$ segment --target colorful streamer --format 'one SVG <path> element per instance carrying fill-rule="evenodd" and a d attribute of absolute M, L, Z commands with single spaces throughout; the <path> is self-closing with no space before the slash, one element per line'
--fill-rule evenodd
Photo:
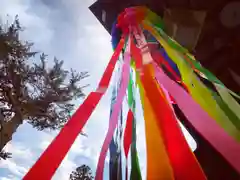
<path fill-rule="evenodd" d="M 159 130 L 160 132 L 163 131 L 162 135 L 166 144 L 167 149 L 174 173 L 176 179 L 191 179 L 195 176 L 195 179 L 205 179 L 205 176 L 185 141 L 185 140 L 178 125 L 176 120 L 172 110 L 168 108 L 169 107 L 163 103 L 167 103 L 166 99 L 164 100 L 163 96 L 163 92 L 159 94 L 160 86 L 153 87 L 154 81 L 151 81 L 151 76 L 150 78 L 149 73 L 147 70 L 148 64 L 142 67 L 144 70 L 141 76 L 141 78 L 146 94 L 149 98 L 150 102 L 155 104 L 151 104 L 153 107 L 156 114 L 158 120 Z M 140 45 L 145 48 L 147 47 L 146 41 L 141 32 L 139 37 L 137 37 L 136 30 L 134 34 Z M 150 56 L 148 51 L 145 51 L 142 58 L 146 62 L 153 62 L 153 60 Z M 192 174 L 182 169 L 184 162 L 186 166 L 190 165 L 192 169 L 191 170 Z M 165 107 L 165 109 L 161 111 L 156 109 L 157 107 L 161 107 L 161 108 Z M 134 54 L 134 58 L 138 58 L 140 55 Z M 156 97 L 160 102 L 156 104 Z M 179 166 L 180 159 L 182 164 Z M 180 142 L 185 144 L 179 145 Z M 174 141 L 173 137 L 177 139 Z M 169 130 L 168 127 L 172 127 Z M 177 155 L 175 154 L 179 154 L 179 158 Z M 163 119 L 160 121 L 161 117 Z M 147 58 L 151 58 L 150 60 Z M 175 130 L 173 127 L 175 126 Z M 137 60 L 140 61 L 142 60 Z M 154 90 L 155 87 L 155 92 Z M 157 87 L 157 92 L 156 90 Z M 175 124 L 174 123 L 175 120 Z"/>
<path fill-rule="evenodd" d="M 240 119 L 240 106 L 237 102 L 228 92 L 225 88 L 220 85 L 216 84 L 215 85 L 215 86 L 218 92 L 224 101 L 233 112 L 237 115 L 238 119 L 239 121 Z M 240 124 L 240 121 L 239 122 Z"/>
<path fill-rule="evenodd" d="M 143 68 L 144 70 L 142 76 L 141 74 L 141 79 L 147 96 L 148 96 L 155 113 L 158 119 L 159 128 L 163 133 L 164 142 L 166 143 L 166 147 L 168 151 L 170 160 L 174 170 L 174 174 L 176 179 L 205 179 L 205 176 L 185 141 L 183 136 L 171 109 L 171 108 L 163 103 L 167 101 L 163 97 L 163 92 L 159 94 L 160 87 L 154 86 L 154 81 L 151 81 L 151 77 L 147 69 L 148 65 L 144 65 Z M 146 50 L 146 40 L 144 40 L 143 34 L 137 35 L 137 33 L 135 30 L 134 34 L 137 40 L 138 44 L 142 44 L 140 46 L 143 50 L 143 46 Z M 150 55 L 149 51 L 145 51 L 142 58 L 146 64 L 154 61 Z M 182 169 L 184 162 L 186 167 L 191 166 L 191 173 L 187 172 Z M 165 107 L 163 111 L 157 110 L 157 106 L 162 108 Z M 138 58 L 140 56 L 135 53 L 134 58 Z M 181 160 L 181 166 L 179 166 L 179 160 Z M 180 154 L 180 157 L 179 157 L 175 154 Z M 156 98 L 160 100 L 156 102 Z M 177 139 L 174 141 L 173 137 Z M 162 117 L 161 123 L 159 122 Z M 172 127 L 169 130 L 168 127 Z M 182 145 L 179 144 L 181 141 Z M 175 125 L 175 129 L 173 128 Z M 142 60 L 137 60 L 140 61 Z M 154 90 L 155 87 L 155 92 Z"/>
<path fill-rule="evenodd" d="M 141 82 L 139 81 L 140 94 L 142 101 L 143 108 L 145 121 L 145 125 L 147 146 L 147 179 L 171 180 L 175 179 L 174 178 L 172 167 L 170 163 L 164 142 L 162 138 L 162 134 L 159 129 L 157 124 L 157 120 L 154 113 L 152 109 L 149 101 L 145 94 L 144 89 L 142 89 L 142 85 L 140 84 Z"/>
<path fill-rule="evenodd" d="M 203 172 L 194 156 L 186 142 L 184 137 L 178 124 L 174 114 L 163 94 L 163 92 L 159 92 L 160 88 L 156 85 L 156 81 L 151 75 L 151 65 L 145 65 L 144 70 L 144 74 L 141 78 L 142 83 L 144 87 L 146 94 L 150 101 L 152 107 L 157 117 L 158 121 L 158 125 L 162 132 L 162 134 L 171 163 L 174 171 L 174 175 L 175 179 L 184 180 L 193 180 L 191 179 L 199 180 L 207 179 L 206 178 Z M 155 100 L 158 99 L 158 101 Z"/>
<path fill-rule="evenodd" d="M 227 135 L 225 131 L 219 127 L 211 117 L 192 99 L 188 93 L 187 93 L 181 88 L 166 76 L 161 70 L 161 69 L 155 66 L 156 76 L 157 78 L 174 98 L 176 102 L 182 111 L 191 123 L 204 138 L 210 142 L 215 149 L 220 152 L 227 161 L 240 173 L 240 144 L 235 141 L 231 137 Z"/>
<path fill-rule="evenodd" d="M 133 122 L 133 132 L 132 137 L 133 141 L 132 139 L 131 152 L 131 167 L 130 180 L 142 180 L 141 172 L 139 162 L 138 154 L 136 144 L 136 120 L 134 117 Z"/>
<path fill-rule="evenodd" d="M 132 98 L 134 98 L 130 95 L 128 95 L 129 109 L 127 116 L 126 126 L 124 136 L 124 150 L 126 158 L 128 157 L 129 150 L 132 142 L 132 132 L 133 120 L 134 116 L 132 110 L 133 109 L 129 106 L 132 105 L 132 100 L 133 102 Z M 131 80 L 131 76 L 129 82 L 128 89 L 130 88 L 129 86 L 132 86 L 131 81 L 130 83 Z M 129 89 L 128 91 L 129 94 Z"/>
<path fill-rule="evenodd" d="M 134 94 L 135 90 L 133 81 L 131 78 L 129 84 L 128 89 L 128 99 L 129 109 L 130 107 L 132 111 L 134 116 L 133 120 L 132 129 L 132 136 L 131 153 L 131 169 L 130 180 L 142 180 L 141 172 L 140 169 L 138 156 L 136 144 L 136 114 L 135 116 L 136 109 L 135 111 L 136 102 Z"/>
<path fill-rule="evenodd" d="M 118 163 L 119 159 L 118 147 L 117 140 L 115 141 L 114 137 L 113 137 L 109 146 L 110 157 L 109 170 L 109 178 L 112 179 L 117 179 L 118 175 L 119 165 Z M 112 95 L 111 104 L 110 113 L 110 117 L 111 117 L 113 109 L 113 107 L 116 101 L 117 93 L 117 92 L 119 88 L 119 82 L 117 80 L 121 78 L 120 77 L 119 72 L 120 74 L 120 69 L 119 67 L 116 79 L 116 83 L 115 81 L 114 84 Z M 119 77 L 117 76 L 119 75 Z"/>
<path fill-rule="evenodd" d="M 109 125 L 99 156 L 95 180 L 102 180 L 107 151 L 110 150 L 110 180 L 122 180 L 122 161 L 121 152 L 123 148 L 126 159 L 126 170 L 125 179 L 128 180 L 128 156 L 131 149 L 131 169 L 130 180 L 142 180 L 136 143 L 137 136 L 136 131 L 136 111 L 135 86 L 130 63 L 135 71 L 136 79 L 136 86 L 138 85 L 145 123 L 147 154 L 147 172 L 146 176 L 148 180 L 156 179 L 163 180 L 203 180 L 207 178 L 187 143 L 179 124 L 172 103 L 179 107 L 187 124 L 192 127 L 197 134 L 207 142 L 209 148 L 217 152 L 231 165 L 240 175 L 240 106 L 233 96 L 240 98 L 237 94 L 226 88 L 222 82 L 204 67 L 183 47 L 165 33 L 162 19 L 145 7 L 130 7 L 120 14 L 112 30 L 112 44 L 115 51 L 101 79 L 97 90 L 89 94 L 83 103 L 72 117 L 66 124 L 23 179 L 25 180 L 40 179 L 47 180 L 51 179 L 56 170 L 86 123 L 107 89 L 121 51 L 125 52 L 119 86 L 115 82 L 112 94 Z M 128 111 L 122 146 L 122 118 L 122 105 L 127 89 L 128 91 Z"/>
<path fill-rule="evenodd" d="M 235 126 L 240 132 L 240 120 L 234 112 L 229 108 L 228 104 L 225 103 L 227 102 L 223 100 L 216 92 L 212 91 L 212 94 L 214 98 L 218 104 L 221 109 L 223 110 L 230 120 Z"/>
<path fill-rule="evenodd" d="M 160 179 L 167 180 L 174 179 L 173 173 L 166 150 L 165 146 L 161 137 L 161 132 L 158 128 L 156 123 L 157 121 L 153 112 L 151 108 L 150 109 L 150 104 L 148 99 L 144 94 L 144 90 L 141 83 L 139 74 L 140 73 L 136 72 L 136 81 L 139 87 L 142 104 L 144 113 L 145 123 L 146 136 L 147 146 L 147 179 Z M 140 51 L 135 45 L 131 45 L 134 50 L 132 53 L 136 63 L 142 61 L 142 57 L 141 56 Z M 139 70 L 142 66 L 140 67 L 138 66 Z"/>
<path fill-rule="evenodd" d="M 130 64 L 130 60 L 131 58 L 129 53 L 128 50 L 125 54 L 124 60 L 125 60 L 123 67 L 122 74 L 122 80 L 121 85 L 119 90 L 119 94 L 117 97 L 116 103 L 114 104 L 113 111 L 111 117 L 108 131 L 102 147 L 98 162 L 98 163 L 95 180 L 102 180 L 103 176 L 104 163 L 107 152 L 107 150 L 111 141 L 115 129 L 117 125 L 117 122 L 123 100 L 127 87 L 129 78 Z"/>
<path fill-rule="evenodd" d="M 133 118 L 134 118 L 133 114 L 131 110 L 129 110 L 127 116 L 126 126 L 124 134 L 124 151 L 126 159 L 126 170 L 125 179 L 127 180 L 128 178 L 128 165 L 127 167 L 128 161 L 128 155 L 132 141 L 132 130 Z"/>
<path fill-rule="evenodd" d="M 166 35 L 162 29 L 163 29 L 163 26 L 159 26 L 156 22 L 151 21 L 149 17 L 145 17 L 145 22 L 153 27 L 154 26 L 157 31 L 170 46 L 171 47 L 181 53 L 182 53 L 186 61 L 190 64 L 194 71 L 200 75 L 202 77 L 207 79 L 213 83 L 215 85 L 219 85 L 223 88 L 229 93 L 236 97 L 236 98 L 240 99 L 240 96 L 235 93 L 224 86 L 224 84 L 215 76 L 209 71 L 205 68 L 197 61 L 195 59 L 188 51 L 188 50 L 184 48 L 179 44 L 175 41 Z M 159 21 L 161 21 L 161 18 L 159 18 Z"/>
<path fill-rule="evenodd" d="M 171 59 L 178 65 L 179 70 L 180 70 L 183 82 L 185 83 L 192 96 L 201 106 L 204 110 L 208 112 L 211 117 L 216 120 L 219 125 L 225 129 L 228 133 L 238 141 L 240 141 L 240 133 L 238 130 L 222 110 L 214 99 L 209 90 L 197 79 L 196 75 L 194 75 L 193 71 L 185 62 L 182 58 L 180 54 L 176 52 L 166 43 L 162 37 L 160 37 L 154 29 L 145 23 L 146 24 L 143 24 L 145 28 L 149 30 L 162 45 L 168 54 Z"/>

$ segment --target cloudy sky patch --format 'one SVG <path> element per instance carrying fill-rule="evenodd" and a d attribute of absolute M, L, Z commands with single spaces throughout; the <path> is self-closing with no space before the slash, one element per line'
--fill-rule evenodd
<path fill-rule="evenodd" d="M 109 35 L 89 10 L 88 7 L 94 2 L 91 0 L 54 0 L 50 1 L 46 0 L 1 0 L 1 8 L 0 15 L 2 24 L 8 20 L 10 23 L 18 13 L 21 24 L 26 29 L 21 35 L 22 40 L 28 40 L 35 43 L 34 48 L 35 51 L 42 51 L 48 54 L 48 63 L 51 64 L 54 56 L 61 60 L 65 61 L 64 67 L 67 69 L 73 68 L 77 71 L 89 71 L 90 77 L 81 83 L 86 84 L 90 83 L 90 85 L 85 91 L 86 95 L 95 88 L 112 54 L 112 50 Z M 86 137 L 82 136 L 77 138 L 69 153 L 65 158 L 60 167 L 53 178 L 57 180 L 65 180 L 69 178 L 69 174 L 78 166 L 85 164 L 89 165 L 94 172 L 96 168 L 99 152 L 105 136 L 107 128 L 109 115 L 110 99 L 111 90 L 110 88 L 102 100 L 96 110 L 92 115 L 83 131 L 89 135 Z M 48 131 L 40 132 L 34 129 L 29 124 L 24 123 L 13 136 L 12 142 L 7 145 L 6 149 L 13 153 L 13 158 L 5 161 L 0 161 L 0 180 L 17 179 L 21 179 L 24 175 L 54 138 L 57 133 Z M 78 100 L 75 105 L 81 104 L 82 100 Z M 104 174 L 108 177 L 108 169 Z"/>

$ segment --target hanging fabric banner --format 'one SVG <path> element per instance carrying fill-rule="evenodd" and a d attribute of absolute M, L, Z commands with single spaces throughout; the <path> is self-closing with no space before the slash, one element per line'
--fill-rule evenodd
<path fill-rule="evenodd" d="M 142 58 L 146 65 L 143 66 L 143 72 L 140 76 L 140 78 L 147 96 L 155 113 L 158 120 L 157 123 L 159 127 L 159 131 L 162 132 L 163 142 L 165 142 L 166 147 L 168 154 L 174 173 L 174 178 L 182 180 L 189 180 L 196 179 L 202 180 L 206 179 L 206 178 L 201 168 L 193 154 L 187 144 L 175 117 L 172 110 L 167 103 L 167 99 L 164 99 L 163 92 L 160 92 L 161 88 L 156 85 L 156 81 L 154 79 L 151 75 L 148 63 L 153 61 L 149 51 L 143 51 L 143 47 L 147 50 L 147 44 L 144 35 L 140 32 L 139 36 L 135 30 L 134 35 L 137 40 L 138 44 L 141 44 L 140 49 L 141 47 L 143 53 Z M 138 58 L 140 56 L 134 53 L 133 56 L 134 58 Z M 192 168 L 187 170 L 183 167 L 187 167 Z M 137 53 L 137 51 L 134 52 Z"/>
<path fill-rule="evenodd" d="M 170 72 L 172 76 L 176 81 L 181 82 L 181 78 L 180 76 L 172 66 L 174 65 L 170 65 L 168 61 L 165 61 L 167 60 L 163 57 L 162 53 L 158 52 L 160 51 L 156 51 L 152 53 L 152 55 L 154 59 L 158 65 L 164 65 L 165 68 Z"/>
<path fill-rule="evenodd" d="M 215 85 L 215 86 L 218 92 L 224 101 L 228 106 L 236 115 L 240 120 L 240 106 L 236 100 L 229 94 L 227 90 L 220 85 L 216 84 Z M 240 124 L 240 121 L 239 122 Z"/>
<path fill-rule="evenodd" d="M 147 150 L 147 174 L 146 179 L 151 179 L 174 180 L 174 176 L 172 168 L 169 160 L 167 151 L 162 138 L 162 134 L 159 129 L 157 124 L 157 120 L 149 102 L 148 98 L 147 98 L 140 82 L 137 83 L 139 83 L 140 95 L 142 102 L 143 109 L 145 122 L 146 140 Z"/>
<path fill-rule="evenodd" d="M 118 161 L 119 157 L 117 140 L 115 141 L 114 137 L 113 137 L 109 146 L 110 157 L 109 168 L 109 178 L 110 180 L 117 179 L 118 175 L 118 165 L 119 167 Z M 110 117 L 111 117 L 113 109 L 113 107 L 116 101 L 117 94 L 118 88 L 120 84 L 120 67 L 121 65 L 119 61 L 119 66 L 118 71 L 116 75 L 116 79 L 113 84 L 114 87 L 113 88 L 111 103 L 110 113 Z"/>
<path fill-rule="evenodd" d="M 126 159 L 127 159 L 129 151 L 132 141 L 132 128 L 133 114 L 131 110 L 129 110 L 127 116 L 126 126 L 124 134 L 124 151 Z"/>
<path fill-rule="evenodd" d="M 216 102 L 208 89 L 197 79 L 196 75 L 194 75 L 193 70 L 185 63 L 180 54 L 171 49 L 171 47 L 158 35 L 156 31 L 146 24 L 144 24 L 144 28 L 148 29 L 156 38 L 161 44 L 164 48 L 169 56 L 177 65 L 181 73 L 182 79 L 188 88 L 188 89 L 192 96 L 201 106 L 204 110 L 208 112 L 211 117 L 216 120 L 218 124 L 224 128 L 229 134 L 237 140 L 240 141 L 240 132 L 229 119 Z"/>
<path fill-rule="evenodd" d="M 144 25 L 148 24 L 151 28 L 147 29 L 152 33 L 154 34 L 159 33 L 168 44 L 175 50 L 176 50 L 184 55 L 184 59 L 190 64 L 194 71 L 200 75 L 202 77 L 207 79 L 213 83 L 215 85 L 219 85 L 223 88 L 229 93 L 236 97 L 236 98 L 240 99 L 240 96 L 232 91 L 226 87 L 224 85 L 220 80 L 209 71 L 205 68 L 197 61 L 195 59 L 188 51 L 188 50 L 184 48 L 179 44 L 175 41 L 166 35 L 162 28 L 150 21 L 148 17 L 146 17 L 144 23 Z M 153 27 L 158 31 L 154 31 L 152 27 Z"/>
<path fill-rule="evenodd" d="M 164 66 L 171 74 L 173 79 L 177 82 L 187 91 L 188 91 L 188 90 L 187 86 L 183 83 L 181 79 L 181 74 L 179 77 L 178 72 L 177 74 L 173 68 L 172 70 L 172 65 L 171 67 L 160 52 L 155 52 L 151 54 L 153 55 L 152 56 L 155 62 L 159 65 L 162 65 L 160 64 L 164 65 Z"/>
<path fill-rule="evenodd" d="M 126 159 L 126 166 L 125 179 L 128 180 L 128 157 L 129 151 L 132 141 L 132 128 L 133 118 L 133 114 L 131 110 L 129 110 L 127 115 L 127 119 L 126 124 L 124 135 L 124 151 Z"/>
<path fill-rule="evenodd" d="M 135 94 L 135 88 L 132 77 L 133 77 L 133 73 L 131 73 L 131 77 L 129 82 L 128 91 L 128 104 L 129 108 L 132 112 L 133 116 L 132 127 L 132 136 L 131 153 L 131 167 L 130 180 L 142 180 L 140 168 L 139 163 L 137 150 L 136 143 L 136 116 L 135 114 L 136 110 L 135 108 L 136 104 L 135 104 L 136 102 L 134 94 Z"/>
<path fill-rule="evenodd" d="M 226 104 L 230 107 L 231 111 L 232 111 L 237 115 L 239 120 L 239 106 L 236 100 L 231 97 L 230 93 L 234 96 L 240 99 L 240 96 L 235 93 L 224 86 L 224 84 L 218 79 L 209 71 L 203 67 L 201 65 L 198 61 L 196 61 L 194 57 L 189 53 L 187 49 L 184 48 L 178 43 L 165 34 L 165 33 L 162 29 L 164 28 L 163 25 L 161 18 L 146 8 L 142 8 L 142 11 L 146 11 L 145 12 L 144 24 L 147 24 L 156 29 L 157 31 L 170 46 L 171 47 L 179 52 L 183 54 L 185 61 L 189 63 L 195 72 L 199 74 L 200 76 L 205 78 L 212 82 L 216 87 L 218 92 L 224 100 Z M 135 8 L 135 12 L 136 16 L 138 13 L 136 9 Z M 155 33 L 150 28 L 149 30 L 153 33 Z M 222 91 L 226 91 L 223 95 Z M 223 89 L 220 92 L 219 88 Z M 226 96 L 230 97 L 227 100 Z M 158 23 L 161 22 L 160 24 Z"/>
<path fill-rule="evenodd" d="M 118 180 L 122 180 L 122 135 L 123 131 L 122 133 L 123 129 L 123 109 L 122 107 L 124 106 L 121 106 L 121 109 L 118 122 L 117 133 L 117 137 L 116 141 L 118 146 L 118 154 L 117 158 L 118 158 L 117 164 L 118 162 L 118 167 L 117 167 L 118 172 L 117 176 L 118 175 L 116 179 Z"/>
<path fill-rule="evenodd" d="M 116 126 L 117 126 L 118 118 L 123 100 L 127 87 L 129 78 L 130 62 L 131 57 L 130 56 L 130 51 L 129 53 L 130 48 L 128 48 L 124 56 L 124 63 L 122 73 L 122 80 L 121 85 L 119 91 L 119 93 L 117 97 L 116 102 L 113 107 L 113 111 L 111 116 L 109 128 L 105 139 L 102 147 L 98 162 L 98 163 L 95 180 L 101 180 L 103 179 L 103 175 L 104 163 L 108 148 L 115 130 Z M 129 44 L 130 46 L 130 41 Z"/>
<path fill-rule="evenodd" d="M 113 71 L 119 56 L 124 45 L 124 40 L 122 39 L 119 43 L 105 71 L 96 92 L 91 92 L 80 107 L 62 129 L 53 141 L 44 152 L 38 160 L 32 167 L 23 179 L 28 180 L 38 179 L 40 174 L 42 180 L 48 180 L 52 177 L 72 145 L 90 116 L 108 87 Z"/>
<path fill-rule="evenodd" d="M 143 107 L 145 120 L 146 137 L 147 143 L 147 179 L 156 179 L 157 177 L 161 179 L 173 179 L 173 174 L 171 166 L 169 166 L 169 160 L 167 155 L 166 157 L 166 150 L 162 140 L 160 136 L 161 132 L 155 127 L 156 123 L 155 121 L 155 117 L 151 110 L 149 106 L 149 102 L 147 98 L 143 98 L 145 93 L 143 89 L 139 78 L 140 78 L 139 74 L 143 75 L 145 73 L 142 70 L 143 64 L 147 64 L 152 61 L 144 34 L 141 32 L 140 28 L 135 27 L 133 32 L 134 36 L 135 37 L 140 48 L 137 48 L 133 43 L 132 47 L 135 51 L 131 51 L 134 58 L 136 65 L 138 61 L 139 62 L 142 62 L 140 67 L 138 65 L 138 71 L 136 71 L 136 81 L 139 85 L 140 95 Z M 146 55 L 142 57 L 142 53 Z M 157 142 L 153 144 L 153 141 Z M 157 146 L 153 147 L 155 145 L 154 144 Z M 158 163 L 161 162 L 161 164 Z"/>
<path fill-rule="evenodd" d="M 128 102 L 129 108 L 127 116 L 126 125 L 124 133 L 124 142 L 123 140 L 124 147 L 124 151 L 126 160 L 125 175 L 125 180 L 128 180 L 128 156 L 131 144 L 132 144 L 132 139 L 133 123 L 134 115 L 130 106 L 131 102 L 133 101 L 132 98 L 133 98 L 131 94 L 129 92 L 129 88 L 132 88 L 132 79 L 131 70 L 130 73 L 130 77 L 128 87 Z M 131 46 L 133 42 L 131 40 Z"/>
<path fill-rule="evenodd" d="M 237 116 L 230 108 L 228 104 L 225 103 L 227 102 L 223 100 L 219 94 L 214 91 L 210 92 L 212 93 L 212 95 L 218 104 L 221 109 L 223 110 L 230 120 L 239 131 L 240 131 L 240 120 Z"/>
<path fill-rule="evenodd" d="M 161 69 L 155 66 L 156 76 L 158 80 L 168 91 L 174 98 L 179 107 L 185 115 L 190 122 L 196 129 L 217 151 L 221 153 L 224 158 L 240 173 L 240 144 L 233 139 L 232 137 L 228 136 L 226 132 L 216 124 L 216 122 L 192 99 L 190 95 L 186 92 L 173 81 L 163 73 Z"/>
<path fill-rule="evenodd" d="M 185 139 L 173 112 L 169 105 L 164 95 L 163 91 L 159 92 L 160 88 L 157 86 L 156 81 L 151 74 L 151 65 L 145 65 L 144 70 L 144 74 L 141 79 L 144 89 L 158 120 L 158 125 L 162 132 L 162 136 L 164 140 L 169 157 L 174 173 L 174 178 L 181 180 L 193 180 L 191 179 L 200 180 L 205 180 L 206 178 L 203 172 L 194 155 L 191 151 Z M 158 99 L 158 101 L 155 100 Z"/>
<path fill-rule="evenodd" d="M 133 132 L 132 137 L 133 139 L 131 149 L 131 167 L 130 180 L 142 180 L 141 172 L 140 168 L 138 155 L 137 151 L 136 142 L 136 118 L 134 118 L 133 121 Z"/>

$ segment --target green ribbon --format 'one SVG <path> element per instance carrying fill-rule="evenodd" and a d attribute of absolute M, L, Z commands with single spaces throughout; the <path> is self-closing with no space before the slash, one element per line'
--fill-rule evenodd
<path fill-rule="evenodd" d="M 237 129 L 240 130 L 240 120 L 237 116 L 229 107 L 217 93 L 212 91 L 212 94 L 217 103 L 220 107 L 225 113 L 228 117 L 230 121 L 234 124 Z"/>
<path fill-rule="evenodd" d="M 191 62 L 191 63 L 194 67 L 196 69 L 199 71 L 198 74 L 213 83 L 214 83 L 218 84 L 225 88 L 228 92 L 237 98 L 240 99 L 240 96 L 226 87 L 225 86 L 215 75 L 201 65 L 200 62 L 196 61 L 193 56 L 189 53 L 189 51 L 174 40 L 165 33 L 163 29 L 164 27 L 161 19 L 159 16 L 158 18 L 161 23 L 156 23 L 156 20 L 154 21 L 151 19 L 156 19 L 155 15 L 154 18 L 146 16 L 145 21 L 146 22 L 157 30 L 164 40 L 174 49 L 183 54 L 187 56 L 187 57 Z M 199 72 L 200 72 L 203 74 L 199 74 Z M 186 61 L 188 64 L 190 63 Z"/>
<path fill-rule="evenodd" d="M 133 90 L 134 86 L 132 78 L 132 74 L 130 72 L 130 78 L 128 88 L 128 103 L 129 107 L 132 111 L 134 115 L 133 122 L 132 136 L 131 153 L 131 169 L 130 180 L 142 180 L 140 168 L 139 163 L 137 150 L 136 145 L 136 127 L 135 104 L 135 99 L 133 94 Z"/>

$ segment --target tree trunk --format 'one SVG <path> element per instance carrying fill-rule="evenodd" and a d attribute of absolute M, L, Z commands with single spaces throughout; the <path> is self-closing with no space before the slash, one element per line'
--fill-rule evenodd
<path fill-rule="evenodd" d="M 0 132 L 0 151 L 2 151 L 2 150 L 8 142 L 12 140 L 12 137 L 14 133 L 15 133 L 17 129 L 22 123 L 23 122 L 21 118 L 17 115 L 15 115 L 10 121 L 4 122 L 2 121 Z"/>

